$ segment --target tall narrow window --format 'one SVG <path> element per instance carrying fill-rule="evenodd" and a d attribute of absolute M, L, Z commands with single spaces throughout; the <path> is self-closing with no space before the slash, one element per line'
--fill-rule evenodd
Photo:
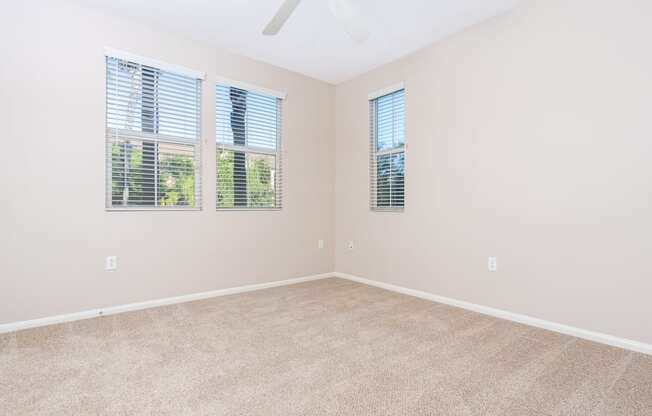
<path fill-rule="evenodd" d="M 370 206 L 372 210 L 403 210 L 405 201 L 405 92 L 402 88 L 393 92 L 370 99 Z"/>
<path fill-rule="evenodd" d="M 281 182 L 281 98 L 232 85 L 217 84 L 216 89 L 217 195 L 217 209 L 280 209 L 282 201 Z"/>
<path fill-rule="evenodd" d="M 133 209 L 200 208 L 201 202 L 200 169 L 200 78 L 165 70 L 154 65 L 145 64 L 135 60 L 106 55 L 106 90 L 107 208 L 114 209 L 124 208 Z"/>

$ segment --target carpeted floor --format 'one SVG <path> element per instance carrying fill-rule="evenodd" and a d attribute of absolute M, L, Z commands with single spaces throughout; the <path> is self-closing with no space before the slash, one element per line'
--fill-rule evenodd
<path fill-rule="evenodd" d="M 338 279 L 328 279 L 307 283 L 0 335 L 0 415 L 29 415 L 367 415 L 580 415 L 619 416 L 652 415 L 652 357 L 645 356 Z"/>

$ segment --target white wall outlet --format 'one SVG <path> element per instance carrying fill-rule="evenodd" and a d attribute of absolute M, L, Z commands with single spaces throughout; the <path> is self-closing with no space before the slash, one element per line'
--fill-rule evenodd
<path fill-rule="evenodd" d="M 318 240 L 318 247 L 319 249 L 323 249 L 324 247 L 324 240 Z"/>
<path fill-rule="evenodd" d="M 118 261 L 117 256 L 107 256 L 105 260 L 105 270 L 110 271 L 112 271 L 117 270 L 118 266 Z"/>
<path fill-rule="evenodd" d="M 347 249 L 349 250 L 353 250 L 354 248 L 354 241 L 348 241 L 347 244 Z"/>
<path fill-rule="evenodd" d="M 489 272 L 497 272 L 497 257 L 488 257 L 488 261 L 487 266 Z"/>

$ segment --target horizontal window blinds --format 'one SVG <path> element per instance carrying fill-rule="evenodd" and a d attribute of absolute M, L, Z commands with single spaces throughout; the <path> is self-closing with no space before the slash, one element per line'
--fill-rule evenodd
<path fill-rule="evenodd" d="M 216 89 L 217 200 L 216 204 L 218 209 L 280 209 L 282 204 L 281 145 L 282 100 L 276 97 L 228 85 L 217 84 Z"/>
<path fill-rule="evenodd" d="M 173 208 L 200 208 L 201 200 L 200 165 L 200 113 L 201 83 L 200 79 L 110 56 L 106 56 L 106 137 L 107 181 L 107 208 L 154 208 L 158 209 Z"/>
<path fill-rule="evenodd" d="M 370 206 L 372 210 L 400 210 L 404 208 L 405 198 L 405 93 L 403 88 L 399 90 L 370 100 Z"/>

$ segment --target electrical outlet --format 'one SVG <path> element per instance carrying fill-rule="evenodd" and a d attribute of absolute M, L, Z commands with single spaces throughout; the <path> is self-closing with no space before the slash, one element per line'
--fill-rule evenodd
<path fill-rule="evenodd" d="M 318 247 L 319 249 L 323 249 L 324 247 L 324 240 L 318 240 Z"/>
<path fill-rule="evenodd" d="M 118 266 L 118 263 L 117 256 L 107 256 L 105 260 L 105 270 L 108 271 L 112 271 L 117 270 Z"/>
<path fill-rule="evenodd" d="M 354 248 L 354 241 L 348 241 L 347 245 L 347 249 L 349 250 L 353 250 Z"/>
<path fill-rule="evenodd" d="M 488 261 L 487 266 L 489 272 L 497 272 L 497 258 L 495 257 L 488 257 Z"/>

